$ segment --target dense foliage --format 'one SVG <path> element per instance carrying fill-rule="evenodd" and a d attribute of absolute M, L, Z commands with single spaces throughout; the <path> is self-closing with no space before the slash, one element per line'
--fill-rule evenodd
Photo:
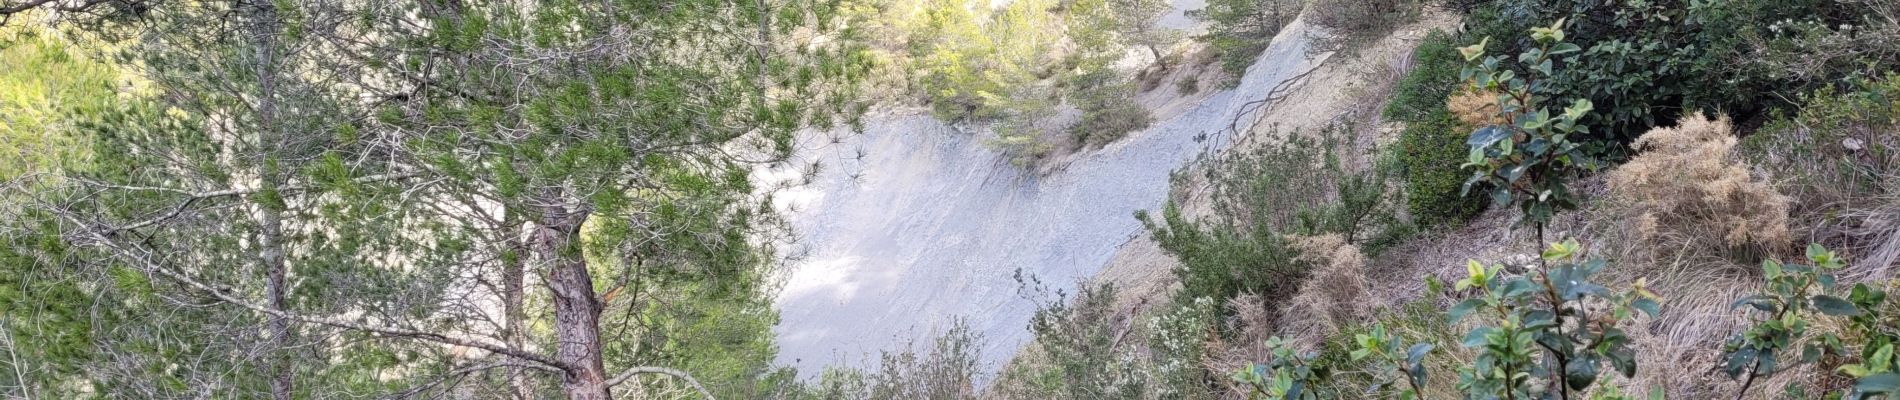
<path fill-rule="evenodd" d="M 1133 47 L 1148 51 L 1156 70 L 1166 70 L 1168 56 L 1163 52 L 1178 39 L 1175 32 L 1155 25 L 1170 8 L 1159 0 L 1016 0 L 1000 7 L 987 7 L 988 3 L 958 0 L 932 0 L 915 2 L 896 2 L 898 7 L 914 7 L 916 16 L 899 23 L 893 30 L 904 33 L 904 56 L 895 67 L 914 73 L 915 90 L 938 118 L 955 122 L 971 122 L 988 126 L 995 136 L 988 141 L 1018 165 L 1030 165 L 1063 142 L 1061 132 L 1066 132 L 1073 147 L 1104 144 L 1149 126 L 1149 111 L 1130 100 L 1139 90 L 1132 74 L 1118 65 Z M 1081 113 L 1073 122 L 1061 118 L 1069 108 Z"/>
<path fill-rule="evenodd" d="M 1136 214 L 1160 246 L 1183 263 L 1173 271 L 1184 287 L 1176 295 L 1177 304 L 1205 296 L 1219 303 L 1245 292 L 1267 296 L 1267 309 L 1276 309 L 1276 299 L 1290 296 L 1313 267 L 1293 249 L 1286 235 L 1340 234 L 1349 243 L 1375 248 L 1393 242 L 1409 229 L 1393 217 L 1398 202 L 1385 184 L 1389 171 L 1378 169 L 1355 171 L 1342 166 L 1341 157 L 1350 156 L 1330 129 L 1315 138 L 1295 133 L 1287 135 L 1284 141 L 1222 155 L 1197 177 L 1178 173 L 1175 179 L 1177 189 L 1197 180 L 1207 181 L 1209 196 L 1216 200 L 1209 216 L 1195 219 L 1184 214 L 1177 202 L 1166 203 L 1159 218 L 1141 211 Z"/>
<path fill-rule="evenodd" d="M 1447 107 L 1447 100 L 1459 86 L 1458 76 L 1464 62 L 1455 48 L 1455 36 L 1435 29 L 1423 39 L 1412 53 L 1412 69 L 1397 84 L 1382 116 L 1388 120 L 1406 123 L 1392 151 L 1398 152 L 1398 164 L 1403 168 L 1407 209 L 1419 225 L 1429 227 L 1456 226 L 1485 209 L 1486 201 L 1480 197 L 1465 196 L 1462 188 L 1469 174 L 1461 168 L 1469 151 L 1464 140 L 1473 128 L 1453 117 Z"/>
<path fill-rule="evenodd" d="M 1574 139 L 1590 132 L 1581 120 L 1592 113 L 1593 105 L 1589 100 L 1574 99 L 1558 113 L 1550 108 L 1556 99 L 1548 98 L 1536 90 L 1555 74 L 1552 67 L 1558 56 L 1579 52 L 1580 47 L 1565 41 L 1564 21 L 1560 20 L 1547 27 L 1532 28 L 1531 36 L 1536 45 L 1513 57 L 1529 71 L 1521 76 L 1503 64 L 1510 57 L 1485 54 L 1489 38 L 1459 50 L 1469 64 L 1460 74 L 1460 78 L 1470 83 L 1472 92 L 1495 95 L 1497 123 L 1479 126 L 1466 141 L 1471 150 L 1465 166 L 1476 171 L 1464 186 L 1467 193 L 1474 188 L 1488 188 L 1494 205 L 1516 204 L 1522 213 L 1521 223 L 1535 225 L 1541 240 L 1543 228 L 1559 210 L 1572 209 L 1578 207 L 1578 196 L 1571 191 L 1570 182 L 1585 172 L 1596 168 L 1596 162 Z"/>
<path fill-rule="evenodd" d="M 1322 48 L 1352 51 L 1351 47 L 1384 37 L 1388 33 L 1413 20 L 1423 11 L 1419 0 L 1315 0 L 1308 6 L 1312 13 L 1307 15 L 1307 21 L 1326 30 L 1328 37 L 1319 40 L 1317 45 Z"/>
<path fill-rule="evenodd" d="M 1532 1 L 1490 1 L 1476 8 L 1467 20 L 1473 38 L 1492 37 L 1502 54 L 1515 54 L 1537 46 L 1534 41 L 1514 39 L 1540 21 L 1568 20 L 1568 41 L 1578 44 L 1581 54 L 1556 66 L 1558 71 L 1540 91 L 1557 98 L 1589 99 L 1599 109 L 1581 122 L 1591 128 L 1581 141 L 1603 154 L 1621 154 L 1618 146 L 1654 126 L 1671 122 L 1687 111 L 1723 111 L 1743 121 L 1755 120 L 1769 111 L 1790 107 L 1794 95 L 1895 69 L 1900 63 L 1893 38 L 1900 7 L 1884 1 L 1774 0 L 1710 1 L 1686 0 L 1604 1 L 1536 0 Z M 1512 69 L 1519 74 L 1531 73 L 1527 65 Z"/>
<path fill-rule="evenodd" d="M 92 91 L 75 91 L 66 113 L 47 116 L 37 125 L 73 127 L 93 157 L 89 165 L 59 165 L 53 185 L 9 185 L 0 234 L 6 328 L 47 351 L 13 354 L 11 385 L 28 397 L 273 398 L 438 397 L 470 392 L 597 399 L 680 386 L 724 397 L 753 397 L 771 372 L 769 274 L 778 257 L 761 239 L 781 228 L 748 172 L 757 165 L 787 158 L 796 129 L 847 124 L 859 110 L 853 85 L 869 71 L 834 2 L 783 1 L 697 4 L 685 7 L 556 1 L 525 10 L 508 2 L 230 3 L 141 3 L 158 11 L 125 20 L 142 9 L 64 5 L 39 10 L 60 29 L 100 41 L 93 54 L 133 66 L 156 93 L 153 107 L 92 107 Z M 29 54 L 7 61 L 41 63 Z"/>
<path fill-rule="evenodd" d="M 0 116 L 0 154 L 10 155 L 0 162 L 0 181 L 12 180 L 30 172 L 45 172 L 63 165 L 70 166 L 83 158 L 84 150 L 77 126 L 61 117 L 67 115 L 97 114 L 103 109 L 118 107 L 122 80 L 116 67 L 69 48 L 74 45 L 59 37 L 55 31 L 22 29 L 11 31 L 0 31 Z"/>

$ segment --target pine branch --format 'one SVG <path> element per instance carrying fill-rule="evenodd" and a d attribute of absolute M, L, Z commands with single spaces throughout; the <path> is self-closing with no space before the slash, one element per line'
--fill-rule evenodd
<path fill-rule="evenodd" d="M 608 381 L 607 384 L 610 387 L 618 386 L 634 376 L 641 374 L 659 374 L 672 376 L 684 380 L 692 386 L 707 400 L 714 400 L 714 396 L 697 380 L 687 373 L 676 369 L 662 367 L 646 366 L 629 368 Z"/>
<path fill-rule="evenodd" d="M 391 337 L 409 338 L 448 345 L 474 348 L 547 366 L 564 371 L 572 372 L 579 368 L 542 355 L 510 348 L 502 344 L 471 338 L 454 337 L 439 333 L 376 325 L 328 317 L 304 315 L 274 309 L 238 297 L 233 290 L 199 280 L 153 262 L 148 251 L 125 246 L 114 241 L 103 232 L 96 230 L 82 230 L 91 240 L 146 273 L 160 276 L 209 294 L 219 301 L 269 315 L 290 320 L 370 333 Z M 60 216 L 73 223 L 83 225 L 82 221 L 67 213 L 59 212 Z"/>

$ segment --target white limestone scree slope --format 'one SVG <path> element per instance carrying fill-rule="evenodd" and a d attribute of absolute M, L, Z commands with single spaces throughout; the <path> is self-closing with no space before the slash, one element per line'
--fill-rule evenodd
<path fill-rule="evenodd" d="M 1132 213 L 1161 207 L 1169 187 L 1169 173 L 1221 140 L 1197 141 L 1195 137 L 1225 129 L 1247 102 L 1259 99 L 1279 83 L 1311 68 L 1304 25 L 1297 21 L 1282 31 L 1246 74 L 1237 88 L 1215 93 L 1183 113 L 1079 159 L 1063 171 L 1039 178 L 1008 163 L 974 136 L 957 131 L 926 115 L 884 116 L 867 123 L 862 134 L 843 136 L 844 143 L 821 145 L 823 133 L 811 135 L 803 159 L 817 159 L 826 164 L 814 183 L 780 193 L 777 206 L 787 214 L 807 255 L 791 267 L 776 301 L 783 321 L 774 329 L 780 347 L 777 364 L 799 368 L 801 377 L 812 379 L 826 366 L 872 367 L 880 350 L 900 350 L 909 342 L 926 349 L 932 336 L 947 329 L 954 318 L 964 318 L 982 338 L 980 369 L 992 374 L 1032 337 L 1027 324 L 1036 307 L 1022 296 L 1012 274 L 1019 268 L 1052 287 L 1072 293 L 1076 282 L 1096 274 L 1119 246 L 1143 229 Z"/>

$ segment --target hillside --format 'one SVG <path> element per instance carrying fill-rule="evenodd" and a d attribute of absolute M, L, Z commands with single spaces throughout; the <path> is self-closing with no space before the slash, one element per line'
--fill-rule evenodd
<path fill-rule="evenodd" d="M 11 399 L 1186 399 L 1883 399 L 1900 397 L 1900 278 L 1900 0 L 761 0 L 757 1 L 405 0 L 320 1 L 0 0 L 0 283 L 0 398 Z"/>

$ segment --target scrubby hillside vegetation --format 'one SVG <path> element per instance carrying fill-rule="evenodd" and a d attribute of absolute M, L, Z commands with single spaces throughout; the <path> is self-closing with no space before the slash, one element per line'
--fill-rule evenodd
<path fill-rule="evenodd" d="M 1891 148 L 1899 116 L 1900 3 L 1885 1 L 1482 1 L 1311 1 L 1301 18 L 1329 30 L 1329 49 L 1350 53 L 1425 13 L 1459 14 L 1460 27 L 1421 35 L 1401 77 L 1368 85 L 1390 85 L 1377 115 L 1344 113 L 1316 132 L 1259 131 L 1265 138 L 1224 151 L 1178 173 L 1177 194 L 1162 210 L 1137 215 L 1173 262 L 1167 295 L 1127 300 L 1106 282 L 1087 283 L 1076 293 L 1052 294 L 1031 328 L 1037 338 L 982 395 L 1011 398 L 1883 398 L 1900 389 L 1893 348 L 1900 326 L 1886 293 L 1895 289 Z M 930 355 L 952 363 L 956 353 L 938 350 Z"/>
<path fill-rule="evenodd" d="M 1474 398 L 1503 399 L 1893 398 L 1900 395 L 1900 279 L 1900 0 L 1214 0 L 1188 13 L 1206 29 L 1194 37 L 1157 25 L 1172 6 L 1156 0 L 874 1 L 137 1 L 0 0 L 0 310 L 0 394 L 8 398 L 269 399 L 415 398 L 1148 399 Z M 1007 160 L 1033 167 L 1057 148 L 1088 149 L 1137 133 L 1157 118 L 1150 96 L 1178 99 L 1230 87 L 1288 25 L 1310 24 L 1313 56 L 1330 64 L 1319 87 L 1290 80 L 1252 105 L 1305 112 L 1301 125 L 1245 112 L 1268 123 L 1206 127 L 1232 143 L 1173 173 L 1173 194 L 1155 209 L 1134 214 L 1161 259 L 1148 294 L 1104 277 L 1060 291 L 1030 273 L 1014 277 L 1039 307 L 1025 328 L 1036 337 L 1005 366 L 978 364 L 979 336 L 962 326 L 906 349 L 886 349 L 870 368 L 830 367 L 808 381 L 775 364 L 773 290 L 791 233 L 755 169 L 792 162 L 800 132 L 859 126 L 874 110 L 912 107 L 981 131 Z"/>

